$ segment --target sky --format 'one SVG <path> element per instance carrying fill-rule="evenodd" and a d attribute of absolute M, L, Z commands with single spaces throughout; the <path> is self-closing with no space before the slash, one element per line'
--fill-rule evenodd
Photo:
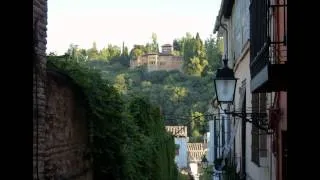
<path fill-rule="evenodd" d="M 174 39 L 184 37 L 187 31 L 194 35 L 199 32 L 201 39 L 206 39 L 213 33 L 214 23 L 220 7 L 221 0 L 50 0 L 48 4 L 47 46 L 47 53 L 54 52 L 60 55 L 66 52 L 70 44 L 74 44 L 86 49 L 92 47 L 93 42 L 96 42 L 98 50 L 110 44 L 120 46 L 121 48 L 123 41 L 130 51 L 134 44 L 145 44 L 152 41 L 151 37 L 153 32 L 157 34 L 157 39 L 160 46 L 163 44 L 172 43 Z"/>

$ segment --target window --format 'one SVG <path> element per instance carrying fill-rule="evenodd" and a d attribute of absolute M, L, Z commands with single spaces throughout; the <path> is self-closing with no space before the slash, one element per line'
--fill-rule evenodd
<path fill-rule="evenodd" d="M 178 144 L 176 144 L 176 154 L 178 157 L 179 153 L 180 145 Z"/>
<path fill-rule="evenodd" d="M 267 137 L 264 131 L 255 126 L 254 124 L 258 124 L 262 118 L 266 118 L 266 116 L 260 113 L 266 113 L 266 93 L 255 93 L 253 94 L 252 95 L 252 112 L 258 114 L 252 114 L 252 122 L 253 120 L 252 129 L 252 149 L 251 160 L 259 166 L 260 162 L 259 158 L 262 157 L 266 157 L 267 155 Z"/>

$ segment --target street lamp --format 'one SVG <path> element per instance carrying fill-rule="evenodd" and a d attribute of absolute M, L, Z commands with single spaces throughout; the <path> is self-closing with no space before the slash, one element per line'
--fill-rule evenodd
<path fill-rule="evenodd" d="M 201 162 L 201 165 L 203 169 L 207 169 L 208 165 L 208 161 L 204 155 Z"/>
<path fill-rule="evenodd" d="M 222 69 L 218 69 L 216 75 L 214 79 L 214 84 L 216 95 L 217 101 L 221 108 L 222 109 L 221 105 L 224 104 L 233 104 L 234 102 L 235 92 L 237 80 L 237 78 L 235 78 L 233 70 L 229 68 L 227 64 L 228 60 L 224 58 L 223 63 L 224 61 L 224 66 Z M 255 121 L 251 120 L 253 119 L 248 119 L 247 116 L 249 114 L 262 115 L 267 113 L 265 113 L 261 114 L 256 112 L 250 113 L 245 112 L 247 111 L 237 112 L 228 112 L 228 111 L 224 109 L 224 113 L 227 114 L 231 114 L 232 116 L 236 116 L 241 118 L 247 122 L 252 123 L 259 129 L 267 131 L 267 133 L 271 133 L 273 132 L 269 132 L 269 127 L 264 120 L 258 119 Z"/>
<path fill-rule="evenodd" d="M 225 103 L 228 104 L 232 104 L 234 100 L 236 86 L 237 80 L 234 75 L 234 74 L 233 70 L 228 67 L 227 62 L 229 60 L 225 59 L 222 61 L 224 62 L 224 66 L 222 69 L 218 69 L 216 74 L 216 78 L 214 80 L 214 84 L 217 100 L 219 104 Z"/>

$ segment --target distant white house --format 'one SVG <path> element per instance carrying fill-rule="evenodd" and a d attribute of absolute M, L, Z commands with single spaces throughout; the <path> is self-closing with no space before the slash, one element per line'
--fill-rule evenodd
<path fill-rule="evenodd" d="M 177 165 L 180 170 L 188 167 L 188 163 L 187 158 L 188 158 L 187 147 L 188 138 L 187 133 L 187 126 L 166 126 L 166 130 L 171 133 L 174 137 L 174 139 L 176 146 L 176 152 L 175 161 Z"/>
<path fill-rule="evenodd" d="M 188 162 L 191 172 L 191 173 L 195 180 L 198 180 L 199 178 L 199 166 L 202 160 L 202 157 L 206 154 L 207 148 L 207 144 L 205 143 L 189 143 L 187 144 L 188 150 Z"/>

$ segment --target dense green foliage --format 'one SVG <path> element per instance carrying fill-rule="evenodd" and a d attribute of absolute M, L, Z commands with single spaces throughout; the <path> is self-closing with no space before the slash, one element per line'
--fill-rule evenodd
<path fill-rule="evenodd" d="M 184 124 L 189 126 L 190 131 L 188 131 L 190 136 L 200 136 L 202 133 L 201 129 L 204 122 L 204 118 L 192 118 L 194 117 L 201 116 L 207 109 L 208 103 L 214 93 L 212 77 L 209 75 L 203 77 L 184 74 L 178 71 L 162 71 L 148 72 L 143 68 L 138 68 L 133 70 L 129 70 L 124 67 L 122 69 L 120 64 L 115 64 L 111 65 L 107 63 L 103 64 L 101 63 L 97 66 L 98 63 L 90 60 L 89 65 L 97 69 L 101 69 L 103 73 L 103 77 L 112 82 L 114 87 L 126 97 L 137 95 L 145 97 L 154 105 L 160 105 L 162 114 L 164 114 L 166 119 L 165 123 L 168 125 L 178 125 Z"/>
<path fill-rule="evenodd" d="M 167 133 L 164 127 L 164 121 L 159 108 L 150 104 L 147 100 L 138 96 L 127 96 L 118 91 L 123 86 L 114 86 L 107 80 L 102 78 L 100 70 L 90 68 L 85 60 L 82 61 L 69 55 L 58 58 L 53 56 L 48 58 L 48 68 L 55 68 L 67 74 L 79 85 L 86 96 L 88 106 L 87 113 L 91 137 L 91 151 L 93 159 L 94 173 L 94 179 L 100 180 L 105 179 L 134 180 L 176 180 L 178 176 L 177 168 L 174 162 L 175 145 L 172 136 Z M 119 83 L 123 80 L 120 76 Z"/>
<path fill-rule="evenodd" d="M 198 32 L 194 38 L 190 33 L 186 33 L 186 36 L 179 39 L 174 39 L 173 44 L 174 50 L 176 54 L 183 56 L 184 60 L 184 71 L 186 74 L 198 76 L 204 76 L 215 71 L 216 69 L 220 67 L 221 63 L 221 55 L 223 50 L 222 48 L 223 44 L 220 38 L 215 39 L 211 36 L 203 42 L 200 37 Z"/>
<path fill-rule="evenodd" d="M 184 174 L 180 173 L 178 175 L 178 180 L 189 180 L 189 175 Z"/>

